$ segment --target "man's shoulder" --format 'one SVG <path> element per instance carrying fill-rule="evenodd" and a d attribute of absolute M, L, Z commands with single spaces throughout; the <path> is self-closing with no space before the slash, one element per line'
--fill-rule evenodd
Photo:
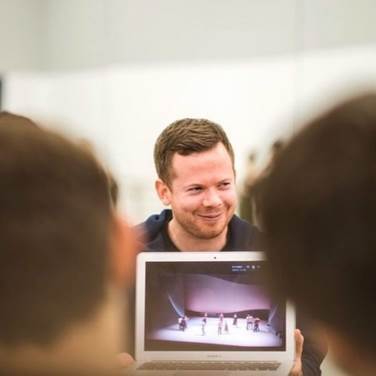
<path fill-rule="evenodd" d="M 158 214 L 154 214 L 149 216 L 145 221 L 137 225 L 136 228 L 144 245 L 144 251 L 153 250 L 164 249 L 164 238 L 162 233 L 166 225 L 172 218 L 172 213 L 170 209 L 165 209 Z"/>
<path fill-rule="evenodd" d="M 230 235 L 227 246 L 227 250 L 240 251 L 261 251 L 261 233 L 257 227 L 244 220 L 240 218 L 236 215 L 234 215 L 229 224 L 229 229 Z"/>

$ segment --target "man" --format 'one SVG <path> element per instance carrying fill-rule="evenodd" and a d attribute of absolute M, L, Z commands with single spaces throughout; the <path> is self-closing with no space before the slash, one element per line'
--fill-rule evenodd
<path fill-rule="evenodd" d="M 196 251 L 247 250 L 254 248 L 255 239 L 258 233 L 256 228 L 234 216 L 236 200 L 234 164 L 234 154 L 231 146 L 222 128 L 206 120 L 184 119 L 172 124 L 163 131 L 155 144 L 154 159 L 159 179 L 156 182 L 156 190 L 163 204 L 171 206 L 172 210 L 165 210 L 159 215 L 150 217 L 143 226 L 146 231 L 147 242 L 146 247 L 151 250 L 178 251 Z"/>
<path fill-rule="evenodd" d="M 7 113 L 0 113 L 0 237 L 1 241 L 0 258 L 0 373 L 8 375 L 79 374 L 90 375 L 110 375 L 117 369 L 116 358 L 121 342 L 122 320 L 120 294 L 126 279 L 125 270 L 130 263 L 134 248 L 133 236 L 130 230 L 117 216 L 111 208 L 107 177 L 104 171 L 90 154 L 57 134 L 40 128 L 28 119 Z"/>
<path fill-rule="evenodd" d="M 339 364 L 350 374 L 364 376 L 376 374 L 376 361 L 374 356 L 376 351 L 375 326 L 376 309 L 375 298 L 376 274 L 376 237 L 375 224 L 376 202 L 376 94 L 367 94 L 347 101 L 316 118 L 291 140 L 277 159 L 269 177 L 265 180 L 260 201 L 261 220 L 268 235 L 268 254 L 271 264 L 275 285 L 281 293 L 287 294 L 303 309 L 314 317 L 326 333 L 332 351 Z"/>
<path fill-rule="evenodd" d="M 234 213 L 236 205 L 234 154 L 232 147 L 224 131 L 219 125 L 204 119 L 182 119 L 173 123 L 163 130 L 156 142 L 154 152 L 154 159 L 158 177 L 155 186 L 162 203 L 171 206 L 171 210 L 164 210 L 158 215 L 152 215 L 141 226 L 145 234 L 145 251 L 244 251 L 257 250 L 257 242 L 260 234 L 257 228 L 237 217 Z M 302 359 L 304 375 L 319 375 L 323 355 L 306 337 L 306 344 Z M 298 330 L 296 334 L 297 342 L 297 357 L 292 374 L 300 375 L 302 366 L 300 356 L 303 338 Z"/>

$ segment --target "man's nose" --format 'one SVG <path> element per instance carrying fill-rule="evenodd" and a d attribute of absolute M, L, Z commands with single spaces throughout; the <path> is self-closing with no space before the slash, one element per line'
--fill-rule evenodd
<path fill-rule="evenodd" d="M 205 196 L 203 201 L 203 205 L 209 207 L 211 207 L 221 205 L 222 201 L 218 191 L 217 193 L 217 190 L 212 189 L 214 190 L 207 190 L 209 191 L 205 192 Z"/>

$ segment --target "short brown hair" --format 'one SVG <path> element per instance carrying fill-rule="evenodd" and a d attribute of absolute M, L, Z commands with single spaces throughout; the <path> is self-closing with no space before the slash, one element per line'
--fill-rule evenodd
<path fill-rule="evenodd" d="M 233 149 L 228 139 L 226 134 L 221 126 L 206 119 L 197 119 L 185 118 L 174 122 L 165 128 L 159 136 L 155 144 L 154 153 L 154 160 L 157 173 L 159 178 L 167 184 L 171 183 L 171 165 L 173 156 L 176 152 L 181 155 L 188 155 L 197 152 L 201 152 L 209 150 L 219 143 L 222 143 L 230 155 L 234 169 L 234 154 Z"/>
<path fill-rule="evenodd" d="M 111 208 L 106 174 L 91 155 L 61 136 L 36 126 L 31 120 L 11 114 L 0 116 L 0 279 L 0 296 L 3 303 L 0 310 L 0 344 L 10 346 L 25 343 L 44 345 L 54 342 L 70 325 L 90 317 L 100 305 L 105 297 L 108 268 L 108 253 L 111 218 Z"/>

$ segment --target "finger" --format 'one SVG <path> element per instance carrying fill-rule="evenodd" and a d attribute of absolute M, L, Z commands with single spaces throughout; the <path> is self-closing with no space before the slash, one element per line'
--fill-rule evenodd
<path fill-rule="evenodd" d="M 124 352 L 117 355 L 118 363 L 120 366 L 121 367 L 127 367 L 131 365 L 134 361 L 134 360 L 130 354 Z"/>
<path fill-rule="evenodd" d="M 295 343 L 295 356 L 293 366 L 291 370 L 290 371 L 289 376 L 301 376 L 303 375 L 302 370 L 302 363 L 301 358 L 303 350 L 304 338 L 299 329 L 296 329 L 294 333 Z"/>
<path fill-rule="evenodd" d="M 299 329 L 295 329 L 294 335 L 295 339 L 295 360 L 300 359 L 301 359 L 302 354 L 303 350 L 304 338 Z"/>

